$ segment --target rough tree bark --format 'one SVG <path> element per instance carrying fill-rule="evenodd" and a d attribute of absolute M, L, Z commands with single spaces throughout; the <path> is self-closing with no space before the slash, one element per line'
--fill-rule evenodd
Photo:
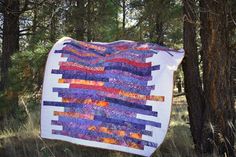
<path fill-rule="evenodd" d="M 200 0 L 200 15 L 201 27 L 200 32 L 202 48 L 203 68 L 203 89 L 199 73 L 198 62 L 198 57 L 196 41 L 196 15 L 195 13 L 197 1 L 195 0 L 183 0 L 185 20 L 184 23 L 184 47 L 186 54 L 183 64 L 183 67 L 185 79 L 185 87 L 189 113 L 191 131 L 196 148 L 199 153 L 211 153 L 216 152 L 230 156 L 235 156 L 234 151 L 234 135 L 235 113 L 233 98 L 231 71 L 232 61 L 232 53 L 229 49 L 228 15 L 227 0 L 216 1 Z"/>
<path fill-rule="evenodd" d="M 230 0 L 229 5 L 229 26 L 228 24 L 229 29 L 230 39 L 234 39 L 235 34 L 236 30 L 236 1 L 234 0 Z M 231 71 L 233 79 L 233 88 L 234 98 L 236 101 L 236 42 L 235 40 L 231 40 L 230 47 L 230 52 L 231 50 L 233 54 L 232 61 L 232 66 Z"/>
<path fill-rule="evenodd" d="M 185 90 L 188 106 L 189 117 L 190 123 L 190 128 L 193 139 L 197 152 L 201 152 L 201 136 L 203 124 L 204 103 L 204 99 L 202 89 L 202 84 L 199 71 L 198 62 L 198 58 L 199 54 L 197 49 L 196 38 L 196 0 L 183 0 L 184 10 L 184 30 L 183 37 L 184 41 L 185 57 L 182 64 L 184 75 L 184 80 Z"/>
<path fill-rule="evenodd" d="M 1 90 L 4 90 L 7 84 L 8 76 L 8 71 L 10 64 L 10 58 L 13 54 L 19 50 L 19 17 L 20 15 L 19 0 L 7 0 L 9 1 L 5 1 L 4 5 L 3 14 L 4 19 L 3 24 L 3 32 L 2 49 L 2 53 L 1 72 Z"/>
<path fill-rule="evenodd" d="M 200 0 L 201 12 L 201 39 L 203 54 L 203 74 L 204 92 L 206 105 L 204 119 L 205 117 L 204 126 L 202 140 L 202 147 L 204 152 L 212 152 L 217 150 L 221 154 L 227 154 L 227 156 L 235 156 L 234 151 L 234 132 L 235 112 L 234 107 L 232 87 L 231 71 L 231 62 L 232 54 L 229 50 L 229 45 L 228 20 L 228 10 L 227 6 L 228 2 L 227 0 L 215 1 L 204 0 Z"/>

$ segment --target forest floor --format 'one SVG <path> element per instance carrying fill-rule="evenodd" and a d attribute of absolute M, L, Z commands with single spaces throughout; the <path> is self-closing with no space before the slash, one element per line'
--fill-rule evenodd
<path fill-rule="evenodd" d="M 60 141 L 55 141 L 51 140 L 41 139 L 39 135 L 39 128 L 40 107 L 30 114 L 30 117 L 28 122 L 16 130 L 12 129 L 15 124 L 14 119 L 7 122 L 7 126 L 4 131 L 0 132 L 0 156 L 3 157 L 133 157 L 138 155 L 133 155 L 125 153 L 106 150 L 86 147 Z M 157 151 L 152 156 L 165 157 L 193 157 L 198 156 L 194 153 L 193 144 L 189 127 L 187 107 L 186 103 L 185 96 L 179 96 L 174 99 L 172 109 L 171 118 L 169 127 L 167 135 L 163 143 Z"/>

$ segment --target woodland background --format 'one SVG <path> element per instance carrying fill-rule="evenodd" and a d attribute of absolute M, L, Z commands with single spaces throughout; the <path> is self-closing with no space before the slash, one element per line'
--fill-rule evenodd
<path fill-rule="evenodd" d="M 91 0 L 0 0 L 0 103 L 0 156 L 22 157 L 33 156 L 41 157 L 58 156 L 72 157 L 77 156 L 134 156 L 128 154 L 79 146 L 64 142 L 41 139 L 39 135 L 40 102 L 44 70 L 48 52 L 54 43 L 63 36 L 69 36 L 76 39 L 86 41 L 103 41 L 107 42 L 124 39 L 145 42 L 151 42 L 177 49 L 184 48 L 186 53 L 182 66 L 175 74 L 175 95 L 169 131 L 164 143 L 153 156 L 235 156 L 235 129 L 236 57 L 236 0 L 101 0 L 97 1 Z"/>

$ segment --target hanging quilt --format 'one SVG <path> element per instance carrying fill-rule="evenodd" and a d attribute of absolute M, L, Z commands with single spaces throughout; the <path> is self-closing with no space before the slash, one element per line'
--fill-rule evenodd
<path fill-rule="evenodd" d="M 180 63 L 184 55 L 183 51 L 177 51 L 151 43 L 145 43 L 129 41 L 118 41 L 109 43 L 89 42 L 76 41 L 70 38 L 62 38 L 53 47 L 49 54 L 46 66 L 44 78 L 41 109 L 41 137 L 49 139 L 54 139 L 71 142 L 77 144 L 100 148 L 121 151 L 146 156 L 150 156 L 160 145 L 163 141 L 166 134 L 169 123 L 172 99 L 173 85 L 173 74 Z"/>

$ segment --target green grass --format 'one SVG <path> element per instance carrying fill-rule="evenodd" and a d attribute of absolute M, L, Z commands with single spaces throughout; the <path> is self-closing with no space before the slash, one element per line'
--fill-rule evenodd
<path fill-rule="evenodd" d="M 40 118 L 39 107 L 35 109 L 36 111 L 29 113 L 29 118 L 28 122 L 27 122 L 17 129 L 14 129 L 16 124 L 14 119 L 9 120 L 5 122 L 5 129 L 0 132 L 0 156 L 3 157 L 88 157 L 86 156 L 93 157 L 133 157 L 138 155 L 133 155 L 125 153 L 87 147 L 77 145 L 66 142 L 51 140 L 41 139 L 39 135 L 39 116 Z M 185 98 L 182 96 L 174 99 L 174 104 L 172 108 L 171 120 L 167 135 L 163 143 L 157 151 L 152 156 L 165 157 L 182 157 L 197 156 L 194 152 L 193 145 L 188 122 L 188 115 Z"/>

